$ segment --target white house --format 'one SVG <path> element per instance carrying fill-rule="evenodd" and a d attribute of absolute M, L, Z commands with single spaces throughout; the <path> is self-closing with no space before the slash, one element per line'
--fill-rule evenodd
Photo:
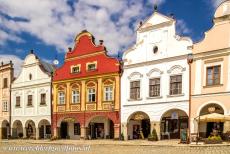
<path fill-rule="evenodd" d="M 54 69 L 53 66 L 42 61 L 31 51 L 31 53 L 27 55 L 22 66 L 21 74 L 16 78 L 12 84 L 11 95 L 11 119 L 12 137 L 19 138 L 17 137 L 30 138 L 46 138 L 50 137 L 51 133 L 51 73 Z"/>
<path fill-rule="evenodd" d="M 192 52 L 190 48 L 192 45 L 192 41 L 190 38 L 178 36 L 176 33 L 176 21 L 171 17 L 166 16 L 159 13 L 155 10 L 152 16 L 144 22 L 139 24 L 141 25 L 137 30 L 137 35 L 136 44 L 128 50 L 124 52 L 123 56 L 124 66 L 123 65 L 124 70 L 121 82 L 121 117 L 122 127 L 121 131 L 126 139 L 132 139 L 145 138 L 149 135 L 153 128 L 155 128 L 159 138 L 163 139 L 174 138 L 180 138 L 180 130 L 188 128 L 189 89 L 189 67 L 187 63 L 187 55 Z"/>

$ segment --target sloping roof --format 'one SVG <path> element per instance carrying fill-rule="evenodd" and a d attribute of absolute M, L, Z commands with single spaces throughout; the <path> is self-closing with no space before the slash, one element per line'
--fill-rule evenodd
<path fill-rule="evenodd" d="M 55 69 L 55 66 L 46 62 L 45 62 L 41 60 L 40 61 L 41 65 L 44 71 L 50 75 L 52 71 L 53 73 Z"/>

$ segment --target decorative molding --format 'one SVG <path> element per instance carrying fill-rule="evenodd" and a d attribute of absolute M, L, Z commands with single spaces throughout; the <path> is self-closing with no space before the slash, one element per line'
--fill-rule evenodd
<path fill-rule="evenodd" d="M 186 71 L 186 67 L 183 67 L 179 65 L 175 65 L 171 67 L 167 72 L 169 74 L 175 69 L 180 69 L 182 73 L 183 72 Z"/>
<path fill-rule="evenodd" d="M 159 70 L 161 69 L 155 68 L 151 70 L 150 69 L 149 73 L 146 74 L 149 78 L 153 72 L 157 72 L 161 74 L 163 74 L 163 71 Z"/>
<path fill-rule="evenodd" d="M 139 75 L 139 78 L 142 78 L 144 76 L 140 73 L 138 72 L 135 72 L 131 73 L 128 77 L 129 81 L 133 76 L 138 75 Z"/>

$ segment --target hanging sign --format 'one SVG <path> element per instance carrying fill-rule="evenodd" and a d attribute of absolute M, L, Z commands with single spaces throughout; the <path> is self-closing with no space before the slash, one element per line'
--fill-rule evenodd
<path fill-rule="evenodd" d="M 176 112 L 172 112 L 171 117 L 171 119 L 178 119 L 178 113 Z"/>

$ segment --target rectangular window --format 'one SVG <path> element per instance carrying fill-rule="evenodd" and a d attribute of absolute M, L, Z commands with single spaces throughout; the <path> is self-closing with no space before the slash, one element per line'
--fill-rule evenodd
<path fill-rule="evenodd" d="M 3 84 L 3 88 L 7 88 L 8 86 L 8 80 L 9 79 L 5 78 L 2 80 L 4 81 Z"/>
<path fill-rule="evenodd" d="M 206 79 L 207 79 L 206 85 L 210 86 L 211 85 L 216 85 L 220 84 L 220 80 L 221 66 L 219 65 L 217 66 L 215 66 L 207 67 Z"/>
<path fill-rule="evenodd" d="M 3 111 L 6 112 L 8 111 L 8 105 L 7 101 L 4 101 L 3 104 Z"/>
<path fill-rule="evenodd" d="M 96 90 L 93 88 L 89 88 L 88 91 L 88 102 L 95 102 L 96 100 Z"/>
<path fill-rule="evenodd" d="M 132 99 L 136 100 L 140 98 L 140 81 L 133 81 L 131 82 L 130 83 L 130 99 Z"/>
<path fill-rule="evenodd" d="M 96 70 L 96 64 L 92 63 L 94 64 L 88 64 L 88 71 L 91 71 Z"/>
<path fill-rule="evenodd" d="M 80 101 L 80 94 L 78 90 L 72 90 L 72 103 L 79 103 Z"/>
<path fill-rule="evenodd" d="M 28 99 L 27 106 L 32 106 L 32 95 L 28 95 Z"/>
<path fill-rule="evenodd" d="M 182 94 L 182 75 L 177 75 L 173 76 L 170 76 L 170 95 L 175 95 Z"/>
<path fill-rule="evenodd" d="M 74 73 L 79 73 L 80 71 L 80 67 L 78 66 L 73 66 L 71 72 Z"/>
<path fill-rule="evenodd" d="M 104 90 L 104 101 L 112 101 L 113 99 L 113 87 L 111 86 L 107 86 L 109 87 L 105 87 Z"/>
<path fill-rule="evenodd" d="M 150 79 L 149 82 L 149 97 L 153 97 L 160 96 L 160 78 L 153 78 L 155 79 Z"/>
<path fill-rule="evenodd" d="M 80 123 L 74 123 L 74 135 L 80 135 Z"/>
<path fill-rule="evenodd" d="M 58 94 L 59 100 L 58 98 L 59 102 L 58 100 L 59 104 L 65 104 L 65 93 L 63 92 L 59 92 Z"/>
<path fill-rule="evenodd" d="M 42 105 L 46 104 L 46 95 L 47 94 L 43 93 L 41 95 L 41 100 L 40 104 Z"/>
<path fill-rule="evenodd" d="M 16 107 L 20 107 L 20 96 L 17 96 L 16 99 Z"/>

